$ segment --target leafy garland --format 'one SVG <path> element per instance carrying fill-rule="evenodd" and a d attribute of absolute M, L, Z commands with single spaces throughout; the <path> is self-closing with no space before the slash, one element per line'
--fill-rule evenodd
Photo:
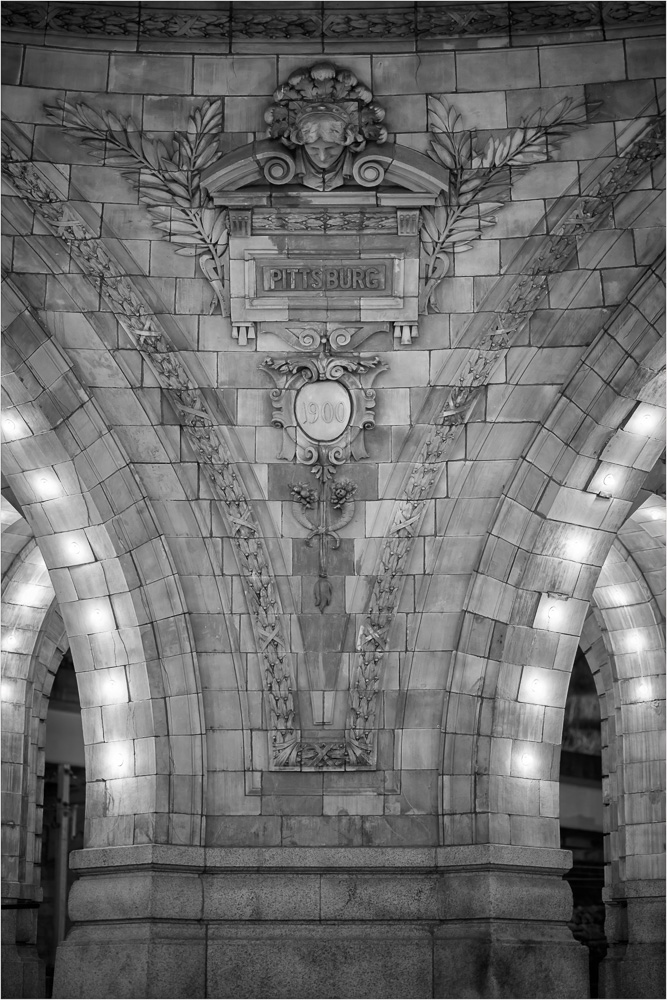
<path fill-rule="evenodd" d="M 94 156 L 106 163 L 124 168 L 122 172 L 140 190 L 140 201 L 146 205 L 156 228 L 165 233 L 168 240 L 179 247 L 175 253 L 184 256 L 199 256 L 200 268 L 215 290 L 221 311 L 225 313 L 223 260 L 229 237 L 225 209 L 215 206 L 201 183 L 201 171 L 219 155 L 222 126 L 222 100 L 207 100 L 189 116 L 186 131 L 174 133 L 169 145 L 143 134 L 130 117 L 122 118 L 108 111 L 99 112 L 82 103 L 58 102 L 58 108 L 46 108 L 49 117 L 75 134 Z M 141 171 L 139 184 L 136 175 L 137 167 Z"/>
<path fill-rule="evenodd" d="M 421 241 L 426 260 L 426 280 L 419 311 L 426 312 L 436 286 L 449 270 L 451 253 L 470 250 L 486 228 L 497 223 L 494 213 L 508 201 L 511 182 L 531 165 L 548 159 L 549 152 L 556 148 L 572 129 L 585 124 L 585 105 L 568 96 L 548 110 L 537 109 L 529 118 L 521 120 L 519 127 L 502 139 L 490 136 L 483 148 L 475 130 L 460 130 L 461 116 L 441 99 L 431 96 L 428 100 L 429 128 L 433 134 L 430 156 L 449 169 L 449 187 L 442 190 L 433 208 L 422 208 Z"/>

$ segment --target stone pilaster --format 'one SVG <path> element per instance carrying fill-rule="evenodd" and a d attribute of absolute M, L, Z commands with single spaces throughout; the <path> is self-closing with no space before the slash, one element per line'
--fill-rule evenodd
<path fill-rule="evenodd" d="M 605 931 L 609 946 L 608 953 L 600 968 L 600 995 L 612 998 L 663 998 L 665 994 L 665 895 L 664 882 L 660 880 L 636 880 L 609 887 L 602 891 L 606 907 Z"/>
<path fill-rule="evenodd" d="M 567 851 L 490 846 L 467 848 L 295 848 L 291 849 L 136 847 L 80 851 L 72 859 L 81 876 L 71 892 L 70 915 L 75 925 L 58 953 L 54 997 L 290 997 L 296 994 L 312 997 L 587 997 L 587 951 L 574 940 L 566 925 L 571 913 L 570 889 L 561 877 L 570 863 Z"/>
<path fill-rule="evenodd" d="M 41 897 L 41 890 L 18 883 L 3 884 L 2 899 L 2 945 L 0 966 L 2 971 L 2 997 L 29 997 L 40 998 L 46 996 L 44 963 L 39 958 L 36 947 L 38 902 Z"/>

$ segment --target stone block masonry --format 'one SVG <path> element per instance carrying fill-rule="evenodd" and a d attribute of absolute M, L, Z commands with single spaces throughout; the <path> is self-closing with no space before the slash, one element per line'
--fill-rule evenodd
<path fill-rule="evenodd" d="M 559 757 L 572 663 L 580 643 L 593 672 L 603 719 L 608 961 L 603 976 L 606 996 L 664 995 L 658 982 L 661 772 L 660 722 L 664 711 L 664 509 L 651 476 L 662 451 L 663 180 L 658 113 L 662 104 L 662 42 L 655 4 L 3 4 L 3 109 L 5 113 L 3 469 L 22 534 L 11 532 L 3 580 L 3 684 L 10 688 L 2 755 L 11 817 L 4 899 L 38 899 L 38 813 L 48 689 L 31 651 L 54 633 L 44 604 L 54 603 L 78 674 L 88 782 L 85 848 L 73 858 L 72 927 L 58 955 L 54 996 L 370 996 L 577 997 L 588 995 L 588 954 L 569 932 L 572 898 L 562 877 L 572 859 L 559 848 Z M 475 193 L 522 135 L 522 120 L 581 102 L 583 117 L 498 174 L 503 183 Z M 273 102 L 293 127 L 304 97 L 274 96 L 291 75 L 331 117 L 269 142 L 265 114 Z M 326 64 L 357 76 L 360 88 L 343 109 Z M 8 952 L 16 982 L 31 973 L 17 920 Z M 77 107 L 102 134 L 95 160 L 73 124 Z M 224 169 L 226 179 L 207 201 L 205 179 Z"/>

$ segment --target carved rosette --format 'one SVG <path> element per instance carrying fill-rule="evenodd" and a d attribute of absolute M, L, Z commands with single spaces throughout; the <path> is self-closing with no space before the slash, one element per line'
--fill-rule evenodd
<path fill-rule="evenodd" d="M 364 437 L 365 431 L 374 426 L 375 391 L 371 386 L 376 376 L 389 367 L 377 358 L 331 357 L 322 349 L 316 357 L 266 358 L 259 367 L 273 378 L 275 386 L 271 393 L 273 408 L 272 423 L 283 430 L 283 444 L 278 458 L 309 466 L 318 478 L 330 478 L 345 461 L 368 458 Z"/>

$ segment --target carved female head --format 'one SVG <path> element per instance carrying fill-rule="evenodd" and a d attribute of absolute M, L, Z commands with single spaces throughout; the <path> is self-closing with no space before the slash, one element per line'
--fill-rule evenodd
<path fill-rule="evenodd" d="M 329 63 L 320 63 L 309 68 L 295 71 L 274 94 L 274 103 L 266 112 L 265 119 L 269 125 L 268 133 L 271 138 L 279 139 L 290 148 L 303 146 L 311 159 L 325 168 L 334 163 L 348 146 L 354 152 L 361 151 L 369 140 L 381 143 L 386 140 L 387 130 L 380 124 L 384 118 L 384 110 L 372 100 L 372 92 L 357 80 L 352 72 L 340 69 Z M 324 145 L 333 147 L 324 151 Z"/>
<path fill-rule="evenodd" d="M 344 110 L 332 105 L 313 105 L 298 116 L 290 133 L 290 141 L 297 146 L 303 146 L 308 157 L 318 169 L 330 169 L 343 154 L 346 147 L 351 147 L 356 151 L 365 145 L 364 137 L 360 135 Z"/>

